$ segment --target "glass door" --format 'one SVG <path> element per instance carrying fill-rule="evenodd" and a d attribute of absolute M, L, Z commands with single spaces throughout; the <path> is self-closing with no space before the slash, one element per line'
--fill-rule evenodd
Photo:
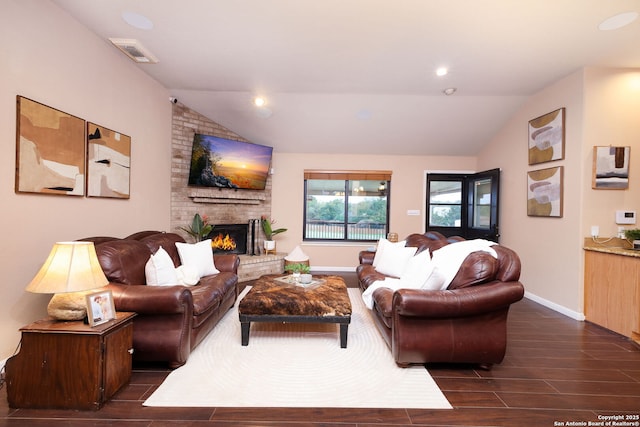
<path fill-rule="evenodd" d="M 426 230 L 439 232 L 446 236 L 459 236 L 469 239 L 481 238 L 498 242 L 499 236 L 499 191 L 500 169 L 494 169 L 474 174 L 427 174 L 427 183 Z"/>

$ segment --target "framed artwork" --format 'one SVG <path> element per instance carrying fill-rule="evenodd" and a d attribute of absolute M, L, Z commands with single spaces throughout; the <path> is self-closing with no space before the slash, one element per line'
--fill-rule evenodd
<path fill-rule="evenodd" d="M 16 168 L 15 191 L 20 192 L 62 195 L 83 196 L 85 189 L 85 121 L 79 118 L 21 96 L 17 96 Z"/>
<path fill-rule="evenodd" d="M 528 147 L 529 165 L 537 164 L 564 159 L 565 143 L 565 108 L 561 108 L 529 121 L 528 128 Z"/>
<path fill-rule="evenodd" d="M 528 216 L 554 217 L 562 217 L 563 213 L 563 166 L 549 168 L 528 172 L 527 181 L 527 212 Z"/>
<path fill-rule="evenodd" d="M 626 147 L 620 146 L 616 147 L 612 146 L 595 146 L 593 152 L 592 189 L 599 189 L 623 190 L 629 188 L 629 173 L 630 147 Z"/>
<path fill-rule="evenodd" d="M 112 292 L 109 289 L 92 293 L 86 295 L 87 317 L 91 327 L 99 325 L 115 319 L 116 313 L 113 300 Z"/>
<path fill-rule="evenodd" d="M 87 121 L 87 197 L 99 197 L 129 199 L 130 195 L 130 167 L 131 137 Z"/>

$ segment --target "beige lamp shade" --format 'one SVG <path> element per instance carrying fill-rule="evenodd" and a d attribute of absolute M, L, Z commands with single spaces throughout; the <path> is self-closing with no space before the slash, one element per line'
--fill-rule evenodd
<path fill-rule="evenodd" d="M 94 289 L 101 288 L 109 283 L 99 263 L 93 242 L 56 242 L 47 259 L 39 271 L 27 287 L 27 291 L 37 293 L 51 293 L 55 294 L 51 299 L 47 307 L 47 311 L 50 316 L 59 320 L 82 320 L 86 315 L 86 308 L 85 295 Z"/>
<path fill-rule="evenodd" d="M 93 242 L 56 242 L 53 247 L 47 259 L 39 271 L 27 287 L 27 291 L 35 293 L 60 293 L 84 291 L 99 288 L 107 285 L 108 281 L 99 263 Z"/>

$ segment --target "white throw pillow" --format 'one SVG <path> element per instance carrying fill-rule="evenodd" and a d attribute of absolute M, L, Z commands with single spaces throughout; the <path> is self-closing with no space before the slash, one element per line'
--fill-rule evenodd
<path fill-rule="evenodd" d="M 406 240 L 400 241 L 395 243 L 391 242 L 385 238 L 381 238 L 378 243 L 377 246 L 374 258 L 372 265 L 376 268 L 382 258 L 383 258 L 385 249 L 387 247 L 404 247 L 406 243 Z"/>
<path fill-rule="evenodd" d="M 211 239 L 207 239 L 207 240 L 193 244 L 191 244 L 176 242 L 176 246 L 181 260 L 181 264 L 197 272 L 199 278 L 210 275 L 219 273 L 219 270 L 215 266 L 213 257 L 213 253 L 211 245 Z"/>
<path fill-rule="evenodd" d="M 422 288 L 425 283 L 429 278 L 432 273 L 434 266 L 431 260 L 431 256 L 428 250 L 424 250 L 424 251 L 414 256 L 408 261 L 405 269 L 400 278 L 400 284 L 401 288 L 419 289 Z"/>
<path fill-rule="evenodd" d="M 145 272 L 147 285 L 158 286 L 169 285 L 173 285 L 177 284 L 177 277 L 174 264 L 169 254 L 160 246 L 156 253 L 151 255 L 145 266 Z"/>
<path fill-rule="evenodd" d="M 193 267 L 182 265 L 176 268 L 177 282 L 179 285 L 192 286 L 198 284 L 200 279 L 198 275 L 198 271 Z"/>
<path fill-rule="evenodd" d="M 384 251 L 375 269 L 379 273 L 394 277 L 400 277 L 404 271 L 408 262 L 414 255 L 417 249 L 416 247 L 402 247 L 392 244 L 390 245 L 385 245 Z"/>

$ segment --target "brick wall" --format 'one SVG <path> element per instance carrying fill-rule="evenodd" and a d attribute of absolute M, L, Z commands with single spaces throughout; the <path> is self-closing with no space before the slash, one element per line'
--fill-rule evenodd
<path fill-rule="evenodd" d="M 177 230 L 177 227 L 189 224 L 196 213 L 209 216 L 209 222 L 213 224 L 227 224 L 246 223 L 251 219 L 256 219 L 264 215 L 270 216 L 271 210 L 271 175 L 267 181 L 265 191 L 190 187 L 187 185 L 194 133 L 198 133 L 247 142 L 247 140 L 179 103 L 173 106 L 172 127 L 172 163 L 171 186 L 171 231 L 180 233 L 190 242 L 189 236 L 185 233 Z M 263 235 L 260 231 L 260 246 Z"/>

